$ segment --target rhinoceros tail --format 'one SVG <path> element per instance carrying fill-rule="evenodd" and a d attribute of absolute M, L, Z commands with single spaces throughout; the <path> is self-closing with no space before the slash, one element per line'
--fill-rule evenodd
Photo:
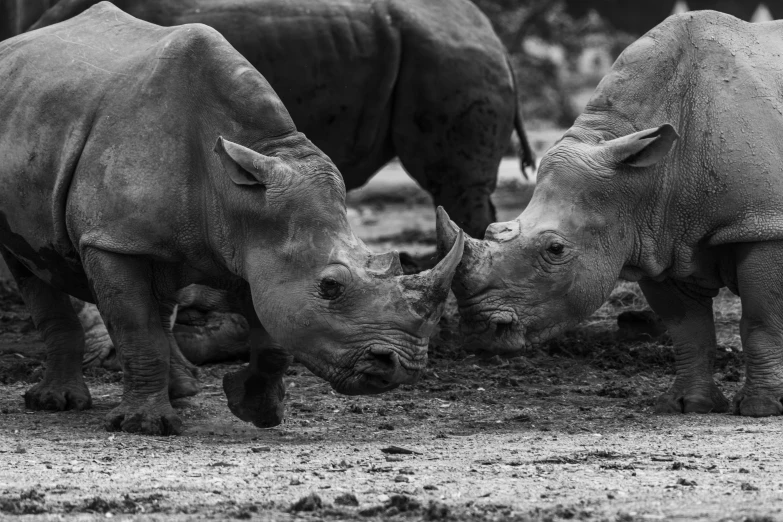
<path fill-rule="evenodd" d="M 535 156 L 531 147 L 523 125 L 522 109 L 519 100 L 515 71 L 510 59 L 506 55 L 506 59 L 511 75 L 515 101 L 514 110 L 514 128 L 517 133 L 519 141 L 519 148 L 518 153 L 520 161 L 520 169 L 525 179 L 529 179 L 527 169 L 535 169 Z"/>
<path fill-rule="evenodd" d="M 25 31 L 31 31 L 52 25 L 69 19 L 83 12 L 94 5 L 100 3 L 101 0 L 61 0 L 42 14 L 39 19 Z"/>

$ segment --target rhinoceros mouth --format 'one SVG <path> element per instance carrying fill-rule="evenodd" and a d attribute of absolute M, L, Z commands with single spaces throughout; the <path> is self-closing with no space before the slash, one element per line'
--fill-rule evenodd
<path fill-rule="evenodd" d="M 393 343 L 374 343 L 366 347 L 348 360 L 343 360 L 337 371 L 326 377 L 335 391 L 346 395 L 377 394 L 392 390 L 402 384 L 412 384 L 418 381 L 427 363 L 427 357 L 426 348 L 428 344 L 428 338 L 411 346 L 399 346 Z"/>
<path fill-rule="evenodd" d="M 393 390 L 399 386 L 399 384 L 377 375 L 362 373 L 353 373 L 351 377 L 338 383 L 334 382 L 331 383 L 333 389 L 339 393 L 346 395 L 367 395 L 378 394 Z"/>
<path fill-rule="evenodd" d="M 387 381 L 392 384 L 410 384 L 416 381 L 426 366 L 427 360 L 427 343 L 413 347 L 413 349 L 406 349 L 389 345 L 374 345 L 366 349 L 363 357 L 354 367 L 355 371 L 367 376 L 374 376 L 383 381 Z"/>
<path fill-rule="evenodd" d="M 532 344 L 527 335 L 526 328 L 518 320 L 511 320 L 502 322 L 487 320 L 471 321 L 463 319 L 460 323 L 464 346 L 466 351 L 480 355 L 492 356 L 497 355 L 510 356 L 522 354 L 532 349 Z"/>

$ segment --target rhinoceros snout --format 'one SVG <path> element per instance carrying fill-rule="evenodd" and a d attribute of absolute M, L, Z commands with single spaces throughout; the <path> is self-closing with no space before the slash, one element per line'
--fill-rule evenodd
<path fill-rule="evenodd" d="M 463 317 L 460 324 L 461 331 L 463 336 L 465 349 L 478 355 L 503 355 L 507 356 L 518 355 L 527 348 L 528 343 L 525 337 L 525 330 L 517 320 L 512 313 L 495 313 L 486 318 L 475 320 L 467 320 Z"/>
<path fill-rule="evenodd" d="M 391 388 L 401 384 L 412 384 L 418 381 L 426 364 L 426 351 L 414 360 L 407 357 L 403 358 L 393 349 L 382 347 L 373 347 L 368 350 L 361 372 L 365 375 L 368 385 L 381 388 Z"/>

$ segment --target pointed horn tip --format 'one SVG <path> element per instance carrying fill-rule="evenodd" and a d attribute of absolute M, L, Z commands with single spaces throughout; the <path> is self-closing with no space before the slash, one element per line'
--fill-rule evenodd
<path fill-rule="evenodd" d="M 438 265 L 444 267 L 447 271 L 456 270 L 457 266 L 461 260 L 464 252 L 465 242 L 465 233 L 460 229 L 459 229 L 455 240 L 450 250 L 442 258 Z"/>
<path fill-rule="evenodd" d="M 464 251 L 465 241 L 465 234 L 463 230 L 459 228 L 458 232 L 458 236 L 454 246 L 452 248 L 452 252 L 454 252 L 456 247 L 458 252 L 456 255 L 459 257 L 461 257 Z"/>
<path fill-rule="evenodd" d="M 438 206 L 436 213 L 436 225 L 440 226 L 443 225 L 449 225 L 452 230 L 456 230 L 460 228 L 450 217 L 442 206 Z"/>
<path fill-rule="evenodd" d="M 445 211 L 443 207 L 438 207 L 438 210 L 436 211 L 435 228 L 436 230 L 441 231 L 448 234 L 453 234 L 457 231 L 463 231 L 455 222 L 451 220 L 448 213 Z"/>
<path fill-rule="evenodd" d="M 213 152 L 217 152 L 216 153 L 221 151 L 223 147 L 223 140 L 222 136 L 218 136 L 215 145 L 213 149 Z"/>

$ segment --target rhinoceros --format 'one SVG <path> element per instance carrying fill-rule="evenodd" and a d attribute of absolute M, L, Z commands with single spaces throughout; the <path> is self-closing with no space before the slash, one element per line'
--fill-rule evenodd
<path fill-rule="evenodd" d="M 141 19 L 164 26 L 196 22 L 214 27 L 267 78 L 289 111 L 297 127 L 336 163 L 349 190 L 360 186 L 396 155 L 406 170 L 469 234 L 480 238 L 495 216 L 490 194 L 495 190 L 498 167 L 514 127 L 520 137 L 522 164 L 532 166 L 535 162 L 522 125 L 513 73 L 504 46 L 481 11 L 468 0 L 344 0 L 337 2 L 318 0 L 115 0 L 116 6 Z M 31 27 L 35 29 L 71 18 L 98 0 L 61 0 Z"/>
<path fill-rule="evenodd" d="M 601 82 L 583 113 L 542 159 L 538 181 L 530 204 L 516 220 L 490 225 L 485 241 L 469 241 L 453 283 L 464 327 L 475 349 L 512 354 L 552 337 L 597 308 L 607 298 L 618 277 L 638 282 L 652 308 L 665 322 L 674 343 L 676 375 L 672 386 L 656 400 L 657 412 L 732 412 L 749 416 L 780 415 L 783 411 L 783 300 L 783 146 L 779 137 L 783 134 L 783 60 L 783 22 L 751 24 L 720 13 L 707 11 L 670 17 L 626 49 Z M 711 301 L 724 286 L 740 296 L 743 308 L 740 330 L 746 361 L 746 382 L 730 404 L 713 381 L 713 363 L 717 350 Z M 456 227 L 445 221 L 440 229 L 441 249 L 455 239 Z"/>
<path fill-rule="evenodd" d="M 247 321 L 242 314 L 244 308 L 226 291 L 195 284 L 179 290 L 176 295 L 177 304 L 172 332 L 177 345 L 185 359 L 195 365 L 248 358 L 250 352 L 249 339 L 250 329 Z M 96 306 L 72 297 L 71 301 L 84 329 L 85 345 L 83 368 L 102 367 L 113 370 L 120 370 L 121 366 L 114 345 Z M 198 372 L 195 368 L 191 368 L 193 374 Z"/>
<path fill-rule="evenodd" d="M 263 76 L 214 29 L 195 23 L 168 29 L 138 20 L 104 1 L 71 20 L 0 42 L 0 248 L 48 350 L 44 379 L 26 392 L 25 403 L 32 409 L 89 408 L 92 400 L 81 373 L 84 336 L 68 295 L 96 303 L 120 354 L 124 377 L 123 401 L 107 415 L 108 428 L 147 433 L 180 433 L 182 425 L 168 397 L 194 393 L 181 360 L 169 328 L 177 290 L 194 282 L 228 290 L 243 303 L 254 346 L 250 366 L 228 382 L 229 404 L 238 416 L 262 424 L 279 421 L 280 378 L 291 353 L 342 393 L 380 393 L 417 378 L 426 363 L 428 338 L 441 312 L 462 247 L 458 243 L 448 260 L 417 276 L 403 276 L 397 253 L 373 254 L 352 232 L 347 221 L 344 184 L 337 167 L 296 128 L 282 103 Z"/>

